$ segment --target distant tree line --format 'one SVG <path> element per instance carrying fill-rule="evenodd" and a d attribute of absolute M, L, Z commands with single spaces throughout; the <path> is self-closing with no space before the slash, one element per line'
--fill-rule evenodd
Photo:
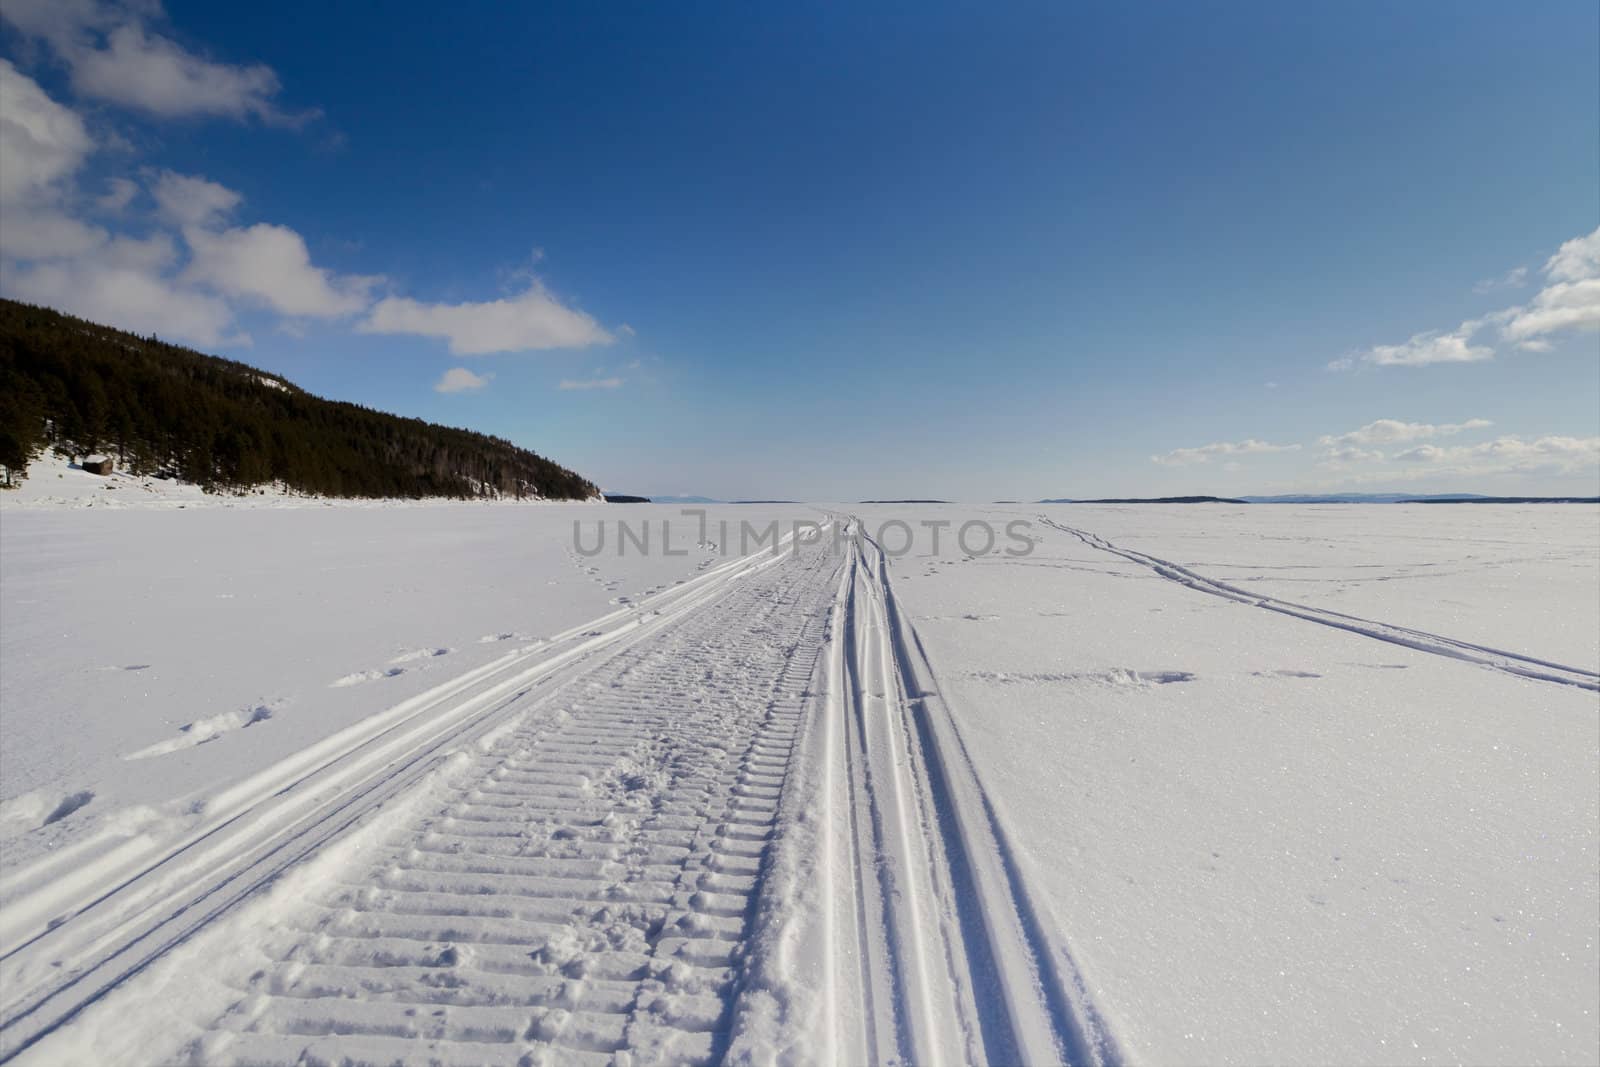
<path fill-rule="evenodd" d="M 13 301 L 0 299 L 0 463 L 13 478 L 47 447 L 78 456 L 104 452 L 134 474 L 173 477 L 216 491 L 239 491 L 274 482 L 298 492 L 341 497 L 534 497 L 577 500 L 597 495 L 597 487 L 576 473 L 502 439 L 317 397 L 250 366 Z"/>

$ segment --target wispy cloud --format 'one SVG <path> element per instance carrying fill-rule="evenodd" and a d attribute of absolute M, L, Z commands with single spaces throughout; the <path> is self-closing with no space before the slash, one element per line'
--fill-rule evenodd
<path fill-rule="evenodd" d="M 303 236 L 288 227 L 259 222 L 252 226 L 213 230 L 193 226 L 182 231 L 192 255 L 183 280 L 240 299 L 259 302 L 285 315 L 332 318 L 356 314 L 369 306 L 369 291 L 381 278 L 338 275 L 313 264 Z"/>
<path fill-rule="evenodd" d="M 609 377 L 582 380 L 566 379 L 561 380 L 558 386 L 559 390 L 592 390 L 599 389 L 608 390 L 620 388 L 625 380 L 619 377 Z"/>
<path fill-rule="evenodd" d="M 239 193 L 202 177 L 162 171 L 156 177 L 151 187 L 151 194 L 156 203 L 159 215 L 166 221 L 181 226 L 210 226 L 221 222 L 236 209 L 243 199 Z"/>
<path fill-rule="evenodd" d="M 1357 361 L 1379 366 L 1421 366 L 1433 364 L 1478 362 L 1492 359 L 1495 353 L 1490 346 L 1472 344 L 1471 339 L 1483 325 L 1483 320 L 1468 320 L 1451 332 L 1431 331 L 1417 334 L 1401 344 L 1374 346 L 1355 357 L 1344 357 L 1329 363 L 1330 369 L 1339 370 L 1349 369 Z"/>
<path fill-rule="evenodd" d="M 128 178 L 114 177 L 107 180 L 107 192 L 95 200 L 95 205 L 100 211 L 115 214 L 124 211 L 138 195 L 139 187 L 137 183 Z"/>
<path fill-rule="evenodd" d="M 431 336 L 445 339 L 452 354 L 469 355 L 565 348 L 580 348 L 611 343 L 614 337 L 586 313 L 564 305 L 536 282 L 518 296 L 480 303 L 425 303 L 402 297 L 390 297 L 378 302 L 358 328 L 361 332 Z"/>
<path fill-rule="evenodd" d="M 234 313 L 223 300 L 178 282 L 171 274 L 179 252 L 171 234 L 160 231 L 139 238 L 117 235 L 76 215 L 73 178 L 97 147 L 78 113 L 53 100 L 35 81 L 0 59 L 0 206 L 5 212 L 5 241 L 0 246 L 0 293 L 110 323 L 141 333 L 155 333 L 199 344 L 248 344 L 249 338 L 233 329 Z"/>
<path fill-rule="evenodd" d="M 0 58 L 0 203 L 10 206 L 58 199 L 64 183 L 94 150 L 94 144 L 82 119 L 73 111 L 50 98 L 37 83 L 6 60 Z"/>
<path fill-rule="evenodd" d="M 1527 441 L 1517 436 L 1504 436 L 1494 440 L 1474 445 L 1444 447 L 1426 444 L 1398 453 L 1393 458 L 1398 462 L 1456 466 L 1487 471 L 1530 470 L 1549 467 L 1565 470 L 1574 470 L 1600 464 L 1600 437 L 1547 436 Z"/>
<path fill-rule="evenodd" d="M 1577 437 L 1552 434 L 1528 439 L 1517 435 L 1505 435 L 1485 442 L 1461 445 L 1416 444 L 1390 456 L 1382 451 L 1341 444 L 1324 451 L 1319 467 L 1338 474 L 1339 481 L 1345 484 L 1400 484 L 1425 480 L 1456 480 L 1511 476 L 1573 474 L 1600 467 L 1600 437 Z"/>
<path fill-rule="evenodd" d="M 1325 450 L 1318 465 L 1330 469 L 1339 469 L 1350 465 L 1374 462 L 1382 462 L 1386 458 L 1385 453 L 1380 450 L 1362 448 L 1354 446 L 1337 446 Z"/>
<path fill-rule="evenodd" d="M 1387 419 L 1380 419 L 1349 432 L 1338 435 L 1326 435 L 1318 439 L 1318 444 L 1327 447 L 1365 446 L 1402 443 L 1454 435 L 1469 431 L 1487 428 L 1494 424 L 1489 420 L 1474 418 L 1459 423 L 1433 424 Z"/>
<path fill-rule="evenodd" d="M 1159 464 L 1173 466 L 1183 466 L 1209 462 L 1212 457 L 1262 454 L 1300 451 L 1302 446 L 1298 444 L 1277 445 L 1253 439 L 1237 442 L 1218 442 L 1196 447 L 1175 449 L 1163 454 L 1150 456 L 1152 461 Z"/>
<path fill-rule="evenodd" d="M 1600 330 L 1600 227 L 1592 233 L 1566 242 L 1546 264 L 1545 273 L 1549 283 L 1527 307 L 1514 309 L 1503 329 L 1504 336 L 1524 349 L 1540 351 L 1548 347 L 1547 335 L 1569 329 Z"/>
<path fill-rule="evenodd" d="M 159 117 L 176 118 L 207 116 L 241 119 L 252 117 L 274 124 L 297 125 L 316 115 L 314 111 L 287 113 L 274 102 L 281 85 L 273 69 L 261 63 L 234 64 L 202 57 L 151 27 L 162 15 L 157 3 L 121 3 L 110 0 L 7 0 L 0 15 L 23 35 L 45 41 L 67 69 L 75 93 Z"/>
<path fill-rule="evenodd" d="M 487 386 L 492 378 L 492 374 L 479 375 L 464 367 L 456 367 L 446 371 L 434 386 L 435 391 L 444 394 L 450 394 L 480 390 Z"/>
<path fill-rule="evenodd" d="M 1552 336 L 1564 332 L 1600 329 L 1600 227 L 1591 233 L 1566 241 L 1543 265 L 1544 285 L 1529 304 L 1505 308 L 1464 322 L 1451 331 L 1436 330 L 1419 333 L 1400 344 L 1378 345 L 1329 362 L 1330 370 L 1349 370 L 1360 364 L 1379 366 L 1422 366 L 1434 364 L 1480 362 L 1494 358 L 1496 351 L 1489 341 L 1478 336 L 1497 326 L 1500 339 L 1530 353 L 1548 351 L 1553 345 Z M 1480 283 L 1474 288 L 1479 292 L 1525 284 L 1529 271 L 1519 267 L 1492 283 Z"/>
<path fill-rule="evenodd" d="M 347 317 L 367 308 L 375 278 L 338 275 L 313 263 L 303 236 L 288 227 L 266 223 L 234 228 L 228 222 L 243 200 L 239 193 L 202 177 L 165 171 L 146 176 L 152 207 L 139 214 L 127 211 L 140 195 L 140 184 L 129 177 L 111 177 L 106 194 L 90 201 L 76 192 L 75 177 L 98 148 L 77 113 L 48 96 L 34 80 L 0 59 L 0 202 L 5 208 L 6 238 L 0 249 L 0 292 L 133 330 L 203 345 L 247 346 L 250 338 L 235 328 L 236 306 L 263 307 L 285 315 L 315 318 Z M 136 237 L 113 233 L 94 220 L 122 214 L 144 234 Z"/>
<path fill-rule="evenodd" d="M 1529 270 L 1528 266 L 1519 266 L 1496 278 L 1482 280 L 1473 286 L 1473 291 L 1481 295 L 1501 288 L 1520 288 L 1526 286 Z"/>
<path fill-rule="evenodd" d="M 144 168 L 127 175 L 106 175 L 100 196 L 83 195 L 76 186 L 89 161 L 108 147 L 110 134 L 97 141 L 79 112 L 53 98 L 11 62 L 0 58 L 0 203 L 5 213 L 5 241 L 0 246 L 0 293 L 125 328 L 204 346 L 242 346 L 251 343 L 236 321 L 245 311 L 272 313 L 290 320 L 359 318 L 355 327 L 363 332 L 441 337 L 459 356 L 608 344 L 614 337 L 589 315 L 560 301 L 531 277 L 514 297 L 474 303 L 428 303 L 398 295 L 376 298 L 383 277 L 338 273 L 315 261 L 301 232 L 275 221 L 237 221 L 245 197 L 201 175 Z M 150 29 L 161 10 L 153 0 L 7 0 L 0 10 L 6 23 L 28 37 L 48 42 L 67 67 L 77 92 L 170 119 L 206 114 L 288 120 L 271 102 L 278 80 L 267 67 L 220 64 L 191 53 Z"/>

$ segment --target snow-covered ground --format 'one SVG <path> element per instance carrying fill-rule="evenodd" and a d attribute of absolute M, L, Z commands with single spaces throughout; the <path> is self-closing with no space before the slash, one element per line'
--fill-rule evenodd
<path fill-rule="evenodd" d="M 127 508 L 270 507 L 319 503 L 313 498 L 288 493 L 274 487 L 263 487 L 244 495 L 207 494 L 199 486 L 171 479 L 135 475 L 121 469 L 105 476 L 89 473 L 74 461 L 48 449 L 33 460 L 26 473 L 13 487 L 0 492 L 0 509 L 41 508 L 54 510 L 69 507 L 121 509 Z"/>
<path fill-rule="evenodd" d="M 20 477 L 12 487 L 0 491 L 0 509 L 57 509 L 68 508 L 139 509 L 365 507 L 423 507 L 452 505 L 459 502 L 441 498 L 403 500 L 327 498 L 293 491 L 278 483 L 254 487 L 246 491 L 209 493 L 196 484 L 116 470 L 105 476 L 90 473 L 73 460 L 49 448 L 32 460 L 24 477 Z M 495 499 L 497 505 L 545 503 L 533 500 Z"/>
<path fill-rule="evenodd" d="M 1009 510 L 1035 521 L 1038 549 L 1026 558 L 901 559 L 894 579 L 987 784 L 1030 858 L 1101 1006 L 1135 1062 L 1592 1062 L 1600 1048 L 1600 697 L 1593 688 L 1543 681 L 1216 596 L 1043 524 L 1047 518 L 1247 590 L 1600 672 L 1600 509 L 1584 506 L 1048 507 Z M 870 529 L 896 509 L 861 509 Z"/>
<path fill-rule="evenodd" d="M 729 558 L 718 543 L 700 540 L 699 522 L 644 505 L 511 505 L 437 502 L 427 506 L 346 505 L 265 509 L 0 509 L 0 847 L 11 865 L 67 842 L 133 808 L 199 806 L 212 791 L 460 675 L 700 574 Z M 714 536 L 724 515 L 762 527 L 776 516 L 758 508 L 714 509 L 706 521 Z M 617 525 L 640 531 L 648 521 L 653 551 L 647 555 L 630 542 L 618 556 Z M 660 551 L 664 518 L 679 556 Z M 603 552 L 593 553 L 601 522 L 609 535 Z M 80 805 L 40 829 L 72 797 Z"/>
<path fill-rule="evenodd" d="M 1600 1044 L 1600 509 L 1585 507 L 712 507 L 709 537 L 671 506 L 0 509 L 0 1053 L 32 1062 L 553 1062 L 1590 1062 Z M 796 555 L 743 551 L 716 524 L 834 520 Z M 873 540 L 835 541 L 836 528 L 876 533 L 895 516 L 919 532 L 911 554 L 886 558 Z M 978 517 L 1000 534 L 992 553 L 964 556 L 952 531 Z M 653 552 L 617 554 L 615 522 L 649 519 Z M 601 555 L 575 550 L 574 519 L 590 542 L 602 515 L 613 527 Z M 937 556 L 920 523 L 948 519 Z M 1003 529 L 1027 521 L 1026 555 Z M 681 556 L 661 553 L 663 519 Z"/>

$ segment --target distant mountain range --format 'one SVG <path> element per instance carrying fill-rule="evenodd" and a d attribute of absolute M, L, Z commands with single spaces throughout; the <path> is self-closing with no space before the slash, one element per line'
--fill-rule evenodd
<path fill-rule="evenodd" d="M 1475 496 L 1463 498 L 1435 498 L 1406 500 L 1401 503 L 1442 504 L 1517 504 L 1540 503 L 1572 503 L 1593 504 L 1600 503 L 1600 497 L 1502 497 Z"/>
<path fill-rule="evenodd" d="M 1380 493 L 1337 493 L 1333 494 L 1290 494 L 1231 498 L 1205 495 L 1140 498 L 1049 498 L 1033 502 L 1039 504 L 1334 504 L 1443 503 L 1598 503 L 1599 497 L 1574 497 L 1492 496 L 1467 493 L 1422 494 Z M 613 502 L 643 502 L 686 505 L 737 504 L 794 504 L 793 500 L 724 500 L 699 496 L 668 496 L 638 497 L 607 493 L 606 500 Z M 863 504 L 945 504 L 951 501 L 932 499 L 876 499 L 859 501 Z M 1001 500 L 994 504 L 1019 504 L 1017 500 Z"/>
<path fill-rule="evenodd" d="M 1041 500 L 1037 503 L 1048 504 L 1076 503 L 1085 504 L 1188 504 L 1211 503 L 1245 504 L 1252 501 L 1239 498 L 1226 498 L 1203 496 L 1183 496 L 1148 498 L 1121 498 L 1075 499 L 1062 498 Z"/>
<path fill-rule="evenodd" d="M 1467 493 L 1423 494 L 1379 493 L 1337 493 L 1333 494 L 1292 494 L 1230 498 L 1199 496 L 1144 498 L 1103 498 L 1099 499 L 1057 498 L 1036 501 L 1042 504 L 1131 504 L 1142 503 L 1165 504 L 1220 503 L 1245 504 L 1348 504 L 1435 503 L 1600 503 L 1600 497 L 1491 496 Z"/>
<path fill-rule="evenodd" d="M 1337 493 L 1333 494 L 1289 494 L 1269 496 L 1247 496 L 1240 499 L 1250 503 L 1389 503 L 1435 501 L 1462 501 L 1482 498 L 1480 494 L 1462 493 L 1424 494 L 1408 493 Z"/>

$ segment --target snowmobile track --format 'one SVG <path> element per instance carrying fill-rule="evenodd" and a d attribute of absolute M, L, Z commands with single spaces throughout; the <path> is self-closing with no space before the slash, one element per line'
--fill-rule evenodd
<path fill-rule="evenodd" d="M 489 747 L 421 817 L 392 833 L 372 857 L 351 866 L 262 947 L 266 961 L 238 987 L 239 1002 L 185 1052 L 192 1061 L 209 1064 L 380 1063 L 418 1059 L 446 1063 L 610 1063 L 625 1050 L 633 1062 L 710 1063 L 721 1057 L 761 872 L 818 653 L 831 560 L 821 553 L 721 598 L 652 643 L 631 649 L 562 694 L 549 716 L 534 715 Z"/>
<path fill-rule="evenodd" d="M 1085 545 L 1148 568 L 1163 578 L 1207 594 L 1434 655 L 1469 662 L 1528 679 L 1600 691 L 1600 673 L 1424 631 L 1265 596 L 1206 577 L 1179 564 L 1130 549 L 1123 548 L 1095 534 L 1039 516 L 1044 525 L 1079 538 Z"/>
<path fill-rule="evenodd" d="M 673 828 L 692 805 L 693 787 L 681 764 L 697 751 L 687 746 L 663 763 L 669 724 L 701 730 L 707 724 L 687 716 L 703 705 L 733 713 L 708 695 L 749 673 L 748 686 L 774 685 L 751 651 L 794 646 L 774 590 L 793 599 L 815 584 L 825 605 L 827 580 L 815 572 L 830 565 L 828 554 L 814 551 L 796 559 L 786 550 L 731 560 L 659 595 L 460 676 L 319 747 L 235 788 L 240 798 L 199 831 L 152 856 L 144 850 L 110 868 L 79 904 L 31 927 L 24 907 L 10 910 L 14 939 L 0 954 L 0 1063 L 8 1062 L 62 1031 L 74 1020 L 245 905 L 255 901 L 283 875 L 338 848 L 341 839 L 412 795 L 461 753 L 499 736 L 489 753 L 504 755 L 503 727 L 581 685 L 608 692 L 631 663 L 639 674 L 633 734 L 612 729 L 605 707 L 585 723 L 567 711 L 571 732 L 550 739 L 546 762 L 533 769 L 542 786 L 523 799 L 531 818 L 544 803 L 574 814 L 584 790 L 553 781 L 552 773 L 600 790 L 619 788 L 616 780 L 596 776 L 595 759 L 656 761 L 652 774 L 677 784 L 636 849 L 652 863 L 682 864 L 693 856 L 735 888 L 759 866 L 746 853 L 759 843 L 772 805 L 767 777 L 783 769 L 785 715 L 797 715 L 804 677 L 776 704 L 770 729 L 750 739 L 735 779 L 707 778 L 700 787 L 729 790 L 730 801 L 719 810 L 730 830 L 714 856 L 705 838 Z M 560 877 L 578 870 L 611 875 L 606 859 L 622 847 L 594 827 L 572 826 L 552 848 L 548 866 Z M 494 854 L 506 844 L 480 817 L 498 803 L 488 791 L 479 803 L 431 832 L 444 843 L 433 851 Z M 677 704 L 651 699 L 644 662 L 679 687 Z M 718 940 L 714 922 L 685 933 L 690 940 Z M 823 612 L 790 603 L 795 626 Z M 711 647 L 719 634 L 745 643 L 721 650 Z M 717 750 L 718 772 L 737 731 Z M 518 781 L 517 767 L 506 766 L 507 781 Z"/>
<path fill-rule="evenodd" d="M 846 857 L 831 866 L 852 874 L 832 881 L 849 903 L 831 914 L 835 1000 L 863 1008 L 838 1011 L 830 1051 L 835 1062 L 942 1064 L 1001 1063 L 1108 1065 L 1121 1061 L 1119 1046 L 1098 1010 L 1075 960 L 972 762 L 919 639 L 896 601 L 883 549 L 865 535 L 855 542 L 838 590 L 822 712 L 833 762 L 847 768 L 842 789 L 834 789 L 831 825 L 841 828 Z"/>
<path fill-rule="evenodd" d="M 392 711 L 396 721 L 316 756 L 325 766 L 290 768 L 278 793 L 253 798 L 206 833 L 162 855 L 0 955 L 0 976 L 21 975 L 0 1010 L 0 1062 L 149 1062 L 225 1067 L 580 1064 L 611 1067 L 732 1062 L 1117 1064 L 1122 1054 L 966 747 L 914 629 L 896 602 L 885 553 L 856 526 L 843 554 L 816 547 L 737 559 L 682 588 L 477 670 Z"/>

